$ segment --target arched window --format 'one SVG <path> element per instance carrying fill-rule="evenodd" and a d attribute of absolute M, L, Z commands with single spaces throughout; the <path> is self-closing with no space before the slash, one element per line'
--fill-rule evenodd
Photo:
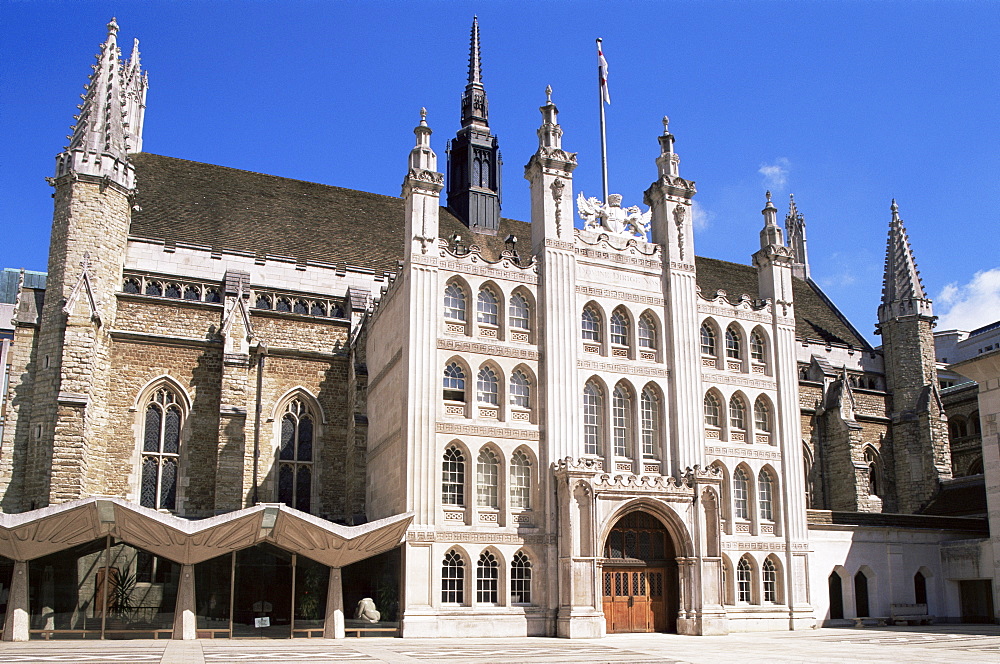
<path fill-rule="evenodd" d="M 762 469 L 758 476 L 758 504 L 760 519 L 766 521 L 773 521 L 773 481 L 771 475 L 766 469 Z"/>
<path fill-rule="evenodd" d="M 755 362 L 764 363 L 766 358 L 765 351 L 766 348 L 763 336 L 759 331 L 755 330 L 751 333 L 750 340 L 750 354 L 751 360 Z"/>
<path fill-rule="evenodd" d="M 950 434 L 952 438 L 958 438 L 966 436 L 967 432 L 965 420 L 961 416 L 957 416 L 949 420 Z"/>
<path fill-rule="evenodd" d="M 642 390 L 641 399 L 641 427 L 642 449 L 643 456 L 654 458 L 658 456 L 657 452 L 659 433 L 659 411 L 658 400 L 655 393 L 648 387 Z"/>
<path fill-rule="evenodd" d="M 180 299 L 182 295 L 182 290 L 180 285 L 176 283 L 168 283 L 165 289 L 164 293 L 164 297 Z"/>
<path fill-rule="evenodd" d="M 656 346 L 656 327 L 655 323 L 649 315 L 644 315 L 639 318 L 638 327 L 638 343 L 639 347 L 644 349 L 655 350 Z"/>
<path fill-rule="evenodd" d="M 496 374 L 492 368 L 485 366 L 480 369 L 477 379 L 477 401 L 481 403 L 496 406 L 499 404 L 498 393 L 498 379 Z"/>
<path fill-rule="evenodd" d="M 285 297 L 281 297 L 277 299 L 275 309 L 280 312 L 292 312 L 292 304 L 290 299 Z"/>
<path fill-rule="evenodd" d="M 444 317 L 447 319 L 464 322 L 466 321 L 466 298 L 465 293 L 461 286 L 456 283 L 451 283 L 446 286 L 444 297 Z"/>
<path fill-rule="evenodd" d="M 162 296 L 163 291 L 162 283 L 158 282 L 159 281 L 147 280 L 146 285 L 145 294 L 153 296 Z"/>
<path fill-rule="evenodd" d="M 716 335 L 714 330 L 710 324 L 706 322 L 701 327 L 701 351 L 703 355 L 717 356 L 717 350 Z"/>
<path fill-rule="evenodd" d="M 271 297 L 266 295 L 259 295 L 256 300 L 256 304 L 255 308 L 265 310 L 269 310 L 272 308 L 272 304 Z"/>
<path fill-rule="evenodd" d="M 581 328 L 582 338 L 588 341 L 601 342 L 600 315 L 590 306 L 584 308 L 581 321 Z"/>
<path fill-rule="evenodd" d="M 844 619 L 843 585 L 842 580 L 840 575 L 837 571 L 833 571 L 828 579 L 830 610 L 830 619 Z"/>
<path fill-rule="evenodd" d="M 531 487 L 531 461 L 523 451 L 517 450 L 511 458 L 510 465 L 510 508 L 515 509 L 530 509 L 531 505 L 530 499 Z"/>
<path fill-rule="evenodd" d="M 447 401 L 454 401 L 465 402 L 466 398 L 465 391 L 466 389 L 464 369 L 458 364 L 453 362 L 445 366 L 443 382 L 443 398 Z"/>
<path fill-rule="evenodd" d="M 498 509 L 499 462 L 492 450 L 485 448 L 480 451 L 477 461 L 477 503 L 479 507 Z"/>
<path fill-rule="evenodd" d="M 621 457 L 627 456 L 628 430 L 631 408 L 631 400 L 628 391 L 623 386 L 615 386 L 612 397 L 612 426 L 614 454 Z"/>
<path fill-rule="evenodd" d="M 767 400 L 762 397 L 758 397 L 754 406 L 754 417 L 756 430 L 763 433 L 770 433 L 771 429 L 771 424 L 770 409 Z"/>
<path fill-rule="evenodd" d="M 736 518 L 745 520 L 749 520 L 750 516 L 749 507 L 749 480 L 743 468 L 737 468 L 733 475 L 733 490 L 735 514 Z"/>
<path fill-rule="evenodd" d="M 155 391 L 145 409 L 142 449 L 140 497 L 140 505 L 155 509 L 176 510 L 180 436 L 182 424 L 182 412 L 177 395 L 168 388 L 164 387 Z"/>
<path fill-rule="evenodd" d="M 881 497 L 883 489 L 882 484 L 881 462 L 878 452 L 872 447 L 865 448 L 865 461 L 868 467 L 869 491 L 869 495 L 874 496 Z"/>
<path fill-rule="evenodd" d="M 496 296 L 491 289 L 483 287 L 479 292 L 477 301 L 478 323 L 495 326 L 498 326 L 499 310 L 498 301 Z"/>
<path fill-rule="evenodd" d="M 141 291 L 141 285 L 139 279 L 135 278 L 128 278 L 124 280 L 122 292 L 130 294 L 139 294 Z"/>
<path fill-rule="evenodd" d="M 859 570 L 854 577 L 856 612 L 857 617 L 867 617 L 870 615 L 868 590 L 868 578 L 862 570 Z"/>
<path fill-rule="evenodd" d="M 518 551 L 512 560 L 510 574 L 510 580 L 511 604 L 532 604 L 531 594 L 532 568 L 530 560 L 526 554 L 522 551 Z"/>
<path fill-rule="evenodd" d="M 293 313 L 305 315 L 309 313 L 309 306 L 307 301 L 301 299 L 297 299 L 294 303 L 293 308 Z"/>
<path fill-rule="evenodd" d="M 450 446 L 444 453 L 442 465 L 442 501 L 443 505 L 464 506 L 465 468 L 465 458 L 461 450 L 454 446 Z"/>
<path fill-rule="evenodd" d="M 736 571 L 737 591 L 737 601 L 743 603 L 751 603 L 752 599 L 752 566 L 745 556 L 739 560 Z"/>
<path fill-rule="evenodd" d="M 603 397 L 600 389 L 595 383 L 587 383 L 583 393 L 583 414 L 584 454 L 599 455 L 601 448 L 601 412 L 603 408 Z"/>
<path fill-rule="evenodd" d="M 805 502 L 807 510 L 813 508 L 813 478 L 812 474 L 813 468 L 813 459 L 811 451 L 807 445 L 803 443 L 803 472 L 805 492 Z"/>
<path fill-rule="evenodd" d="M 730 399 L 729 406 L 730 426 L 731 430 L 738 431 L 746 431 L 746 404 L 739 395 L 735 395 Z"/>
<path fill-rule="evenodd" d="M 317 301 L 313 301 L 310 305 L 309 313 L 313 316 L 326 316 L 327 312 L 326 305 L 322 302 Z"/>
<path fill-rule="evenodd" d="M 711 427 L 720 427 L 720 415 L 721 409 L 719 401 L 713 392 L 708 392 L 704 399 L 704 413 L 705 425 Z"/>
<path fill-rule="evenodd" d="M 923 572 L 918 570 L 914 576 L 914 604 L 927 604 L 927 589 L 926 578 Z"/>
<path fill-rule="evenodd" d="M 197 286 L 189 285 L 184 288 L 184 292 L 183 297 L 185 300 L 196 301 L 201 301 L 201 289 Z"/>
<path fill-rule="evenodd" d="M 510 404 L 518 408 L 526 409 L 530 409 L 530 382 L 526 375 L 521 371 L 515 370 L 511 376 L 509 389 L 510 391 Z"/>
<path fill-rule="evenodd" d="M 727 358 L 740 359 L 742 355 L 742 339 L 740 331 L 734 325 L 727 328 L 725 335 L 726 353 Z"/>
<path fill-rule="evenodd" d="M 480 556 L 477 566 L 477 593 L 476 602 L 482 604 L 497 604 L 499 601 L 498 593 L 499 577 L 499 565 L 497 560 L 493 553 L 489 551 L 484 551 Z"/>
<path fill-rule="evenodd" d="M 313 468 L 313 442 L 314 434 L 313 419 L 303 401 L 297 398 L 289 401 L 281 420 L 280 440 L 278 454 L 278 482 L 277 501 L 305 512 L 310 512 Z"/>
<path fill-rule="evenodd" d="M 776 567 L 772 559 L 767 557 L 762 566 L 763 601 L 767 603 L 778 603 L 778 577 Z"/>
<path fill-rule="evenodd" d="M 442 566 L 442 602 L 448 604 L 463 604 L 465 600 L 464 596 L 465 564 L 461 555 L 456 550 L 451 550 L 445 555 Z"/>
<path fill-rule="evenodd" d="M 530 310 L 528 302 L 524 295 L 515 292 L 511 297 L 509 305 L 509 324 L 511 329 L 526 330 L 530 330 Z"/>
<path fill-rule="evenodd" d="M 981 428 L 980 415 L 978 410 L 970 414 L 969 419 L 970 427 L 969 425 L 969 430 L 972 435 L 981 435 Z"/>
<path fill-rule="evenodd" d="M 975 475 L 984 473 L 984 463 L 982 455 L 979 455 L 973 459 L 973 461 L 968 465 L 967 475 Z"/>
<path fill-rule="evenodd" d="M 629 325 L 627 316 L 621 310 L 617 310 L 612 313 L 610 320 L 610 339 L 612 344 L 623 346 L 629 345 L 629 332 L 628 327 Z"/>

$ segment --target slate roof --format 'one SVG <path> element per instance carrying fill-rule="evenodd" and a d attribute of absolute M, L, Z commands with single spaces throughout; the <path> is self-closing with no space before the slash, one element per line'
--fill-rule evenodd
<path fill-rule="evenodd" d="M 983 474 L 947 480 L 942 483 L 939 491 L 932 501 L 922 510 L 923 514 L 947 516 L 986 516 L 988 511 L 985 479 Z"/>
<path fill-rule="evenodd" d="M 130 234 L 143 238 L 207 246 L 217 250 L 231 250 L 360 268 L 378 273 L 395 271 L 403 244 L 404 203 L 401 198 L 324 185 L 146 153 L 131 156 L 136 169 L 137 193 Z M 793 284 L 798 337 L 870 348 L 814 284 L 796 279 Z M 440 237 L 449 238 L 457 232 L 466 245 L 478 245 L 486 259 L 495 260 L 505 248 L 504 239 L 511 234 L 516 235 L 519 252 L 531 251 L 530 223 L 502 218 L 497 236 L 475 234 L 443 206 L 440 211 Z M 723 288 L 734 303 L 744 293 L 758 300 L 756 272 L 753 267 L 709 258 L 696 258 L 697 282 L 706 297 Z"/>

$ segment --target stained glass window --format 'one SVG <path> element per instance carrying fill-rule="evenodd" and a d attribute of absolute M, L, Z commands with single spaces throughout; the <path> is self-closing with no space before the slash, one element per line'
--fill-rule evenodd
<path fill-rule="evenodd" d="M 172 510 L 176 509 L 176 501 L 182 413 L 177 397 L 173 391 L 164 387 L 155 392 L 146 407 L 143 431 L 141 472 L 139 496 L 141 505 L 149 508 Z"/>
<path fill-rule="evenodd" d="M 313 470 L 314 424 L 313 417 L 303 400 L 296 398 L 289 402 L 281 419 L 278 455 L 278 501 L 301 511 L 309 512 L 311 508 L 312 474 Z"/>

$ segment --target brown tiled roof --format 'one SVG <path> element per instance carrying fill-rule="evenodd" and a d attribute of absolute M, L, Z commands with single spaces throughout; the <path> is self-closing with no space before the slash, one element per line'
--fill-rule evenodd
<path fill-rule="evenodd" d="M 138 210 L 134 212 L 130 233 L 137 237 L 239 251 L 369 269 L 377 273 L 394 271 L 403 249 L 403 199 L 145 153 L 131 156 L 136 168 Z M 798 336 L 865 348 L 869 347 L 812 284 L 796 279 L 793 284 Z M 502 218 L 497 236 L 475 234 L 445 208 L 440 209 L 440 237 L 447 238 L 458 232 L 466 245 L 478 245 L 487 260 L 495 260 L 503 250 L 505 237 L 513 233 L 518 239 L 518 252 L 531 252 L 530 223 Z M 744 293 L 758 299 L 756 271 L 751 266 L 704 258 L 697 258 L 698 283 L 706 297 L 722 288 L 734 302 Z"/>
<path fill-rule="evenodd" d="M 797 337 L 853 346 L 858 348 L 869 349 L 870 345 L 861 337 L 812 282 L 793 278 L 793 292 Z M 737 302 L 744 293 L 754 300 L 759 299 L 758 279 L 755 267 L 710 258 L 696 257 L 697 282 L 703 296 L 710 298 L 719 290 L 724 290 L 729 301 Z"/>

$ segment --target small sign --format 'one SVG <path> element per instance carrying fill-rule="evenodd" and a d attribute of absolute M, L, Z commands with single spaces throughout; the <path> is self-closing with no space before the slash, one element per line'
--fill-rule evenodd
<path fill-rule="evenodd" d="M 269 617 L 259 617 L 255 619 L 255 628 L 265 628 L 270 626 L 270 621 Z"/>

